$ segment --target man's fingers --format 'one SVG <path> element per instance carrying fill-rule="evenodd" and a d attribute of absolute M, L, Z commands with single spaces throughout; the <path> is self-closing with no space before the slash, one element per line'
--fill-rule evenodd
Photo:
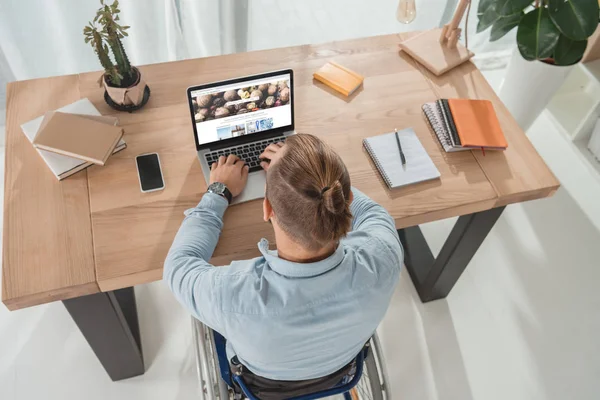
<path fill-rule="evenodd" d="M 266 150 L 264 151 L 259 155 L 259 159 L 268 158 L 266 155 L 267 151 Z"/>
<path fill-rule="evenodd" d="M 245 161 L 241 159 L 239 159 L 239 160 L 235 165 L 236 169 L 238 166 L 243 173 L 244 166 L 245 167 L 247 166 Z"/>
<path fill-rule="evenodd" d="M 233 154 L 229 154 L 226 160 L 226 164 L 228 165 L 232 165 L 236 163 L 239 159 L 237 156 Z"/>
<path fill-rule="evenodd" d="M 271 144 L 269 146 L 265 148 L 264 153 L 274 153 L 280 148 L 273 147 L 271 147 L 275 145 Z"/>
<path fill-rule="evenodd" d="M 218 160 L 218 165 L 224 165 L 226 161 L 227 160 L 225 156 L 220 156 Z"/>
<path fill-rule="evenodd" d="M 267 146 L 266 150 L 270 150 L 271 151 L 276 152 L 280 150 L 282 146 L 282 143 L 280 146 L 280 143 L 273 143 L 268 146 Z"/>
<path fill-rule="evenodd" d="M 262 161 L 260 164 L 261 167 L 266 171 L 268 169 L 269 165 L 269 163 L 265 161 Z"/>
<path fill-rule="evenodd" d="M 276 155 L 277 151 L 269 147 L 274 146 L 272 143 L 270 146 L 265 149 L 261 155 L 259 155 L 259 158 L 265 158 L 270 159 L 274 157 Z"/>
<path fill-rule="evenodd" d="M 246 187 L 245 186 L 247 182 L 249 171 L 249 167 L 248 165 L 244 165 L 244 166 L 242 169 L 242 179 L 243 183 L 242 187 Z"/>
<path fill-rule="evenodd" d="M 214 171 L 216 169 L 217 165 L 216 161 L 215 163 L 214 161 L 211 165 L 211 171 Z"/>
<path fill-rule="evenodd" d="M 263 152 L 259 157 L 260 158 L 266 158 L 271 159 L 281 150 L 285 143 L 281 142 L 277 142 L 279 143 L 274 143 L 267 146 Z"/>

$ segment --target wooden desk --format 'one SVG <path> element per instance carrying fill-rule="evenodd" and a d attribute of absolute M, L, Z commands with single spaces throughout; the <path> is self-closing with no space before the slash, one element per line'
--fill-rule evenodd
<path fill-rule="evenodd" d="M 507 204 L 551 196 L 560 185 L 476 67 L 470 61 L 438 78 L 398 51 L 398 43 L 410 35 L 404 33 L 318 45 L 309 45 L 144 66 L 140 67 L 153 93 L 145 108 L 133 114 L 117 113 L 105 104 L 97 84 L 98 72 L 12 83 L 8 86 L 2 300 L 10 310 L 62 299 L 95 351 L 103 338 L 90 338 L 90 332 L 97 332 L 99 323 L 86 316 L 86 307 L 123 309 L 115 315 L 108 313 L 103 323 L 129 326 L 131 330 L 118 340 L 124 348 L 139 341 L 135 303 L 131 286 L 161 279 L 164 258 L 183 217 L 183 211 L 197 203 L 206 188 L 196 154 L 185 91 L 191 85 L 290 67 L 295 71 L 295 108 L 297 132 L 314 133 L 334 146 L 348 166 L 353 184 L 387 209 L 394 218 L 407 252 L 405 261 L 423 302 L 446 296 Z M 86 96 L 106 115 L 118 115 L 129 147 L 109 159 L 105 167 L 93 167 L 58 183 L 19 129 L 22 122 Z M 429 130 L 420 109 L 422 104 L 440 97 L 485 98 L 493 102 L 510 147 L 504 152 L 465 152 L 446 154 Z M 361 146 L 362 138 L 406 127 L 413 127 L 441 173 L 442 179 L 391 192 L 386 189 Z M 225 217 L 225 227 L 212 261 L 218 264 L 259 255 L 256 244 L 262 236 L 274 241 L 270 226 L 262 221 L 260 200 L 230 208 Z M 366 76 L 364 88 L 347 100 L 312 79 L 312 73 L 330 58 Z M 159 152 L 166 184 L 164 191 L 144 194 L 140 192 L 134 158 L 144 152 Z M 454 216 L 462 216 L 436 261 L 431 254 L 417 225 Z M 111 371 L 111 360 L 101 360 L 114 380 L 137 372 Z"/>

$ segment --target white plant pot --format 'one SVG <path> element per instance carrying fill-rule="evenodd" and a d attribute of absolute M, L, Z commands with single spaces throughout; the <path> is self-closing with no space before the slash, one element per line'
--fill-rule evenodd
<path fill-rule="evenodd" d="M 517 49 L 513 53 L 507 69 L 505 80 L 500 89 L 499 96 L 524 131 L 529 128 L 546 106 L 554 94 L 561 86 L 574 66 L 559 66 L 551 65 L 538 61 L 525 61 Z"/>

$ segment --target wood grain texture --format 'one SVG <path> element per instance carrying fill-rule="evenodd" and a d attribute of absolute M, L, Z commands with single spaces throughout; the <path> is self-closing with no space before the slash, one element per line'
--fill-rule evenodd
<path fill-rule="evenodd" d="M 67 278 L 76 276 L 68 270 L 79 263 L 80 285 L 94 284 L 90 232 L 90 213 L 97 284 L 103 292 L 161 279 L 164 259 L 183 217 L 183 211 L 196 205 L 207 188 L 197 158 L 186 96 L 187 86 L 291 67 L 295 73 L 295 110 L 297 131 L 318 135 L 338 151 L 348 166 L 353 184 L 387 209 L 400 228 L 488 209 L 513 202 L 548 196 L 558 187 L 558 183 L 477 69 L 469 61 L 438 79 L 398 49 L 398 43 L 412 35 L 402 34 L 359 39 L 313 46 L 309 45 L 151 65 L 139 67 L 153 93 L 145 108 L 132 114 L 115 112 L 105 104 L 97 82 L 100 72 L 78 75 L 79 93 L 72 89 L 73 77 L 51 78 L 41 81 L 40 92 L 33 92 L 23 83 L 10 87 L 9 108 L 14 115 L 9 120 L 10 151 L 7 147 L 7 163 L 34 149 L 14 140 L 25 139 L 18 126 L 22 122 L 81 97 L 88 97 L 103 114 L 119 116 L 128 148 L 110 157 L 104 167 L 95 166 L 64 181 L 60 195 L 69 190 L 70 196 L 59 197 L 50 188 L 40 193 L 29 189 L 35 203 L 18 208 L 10 222 L 5 218 L 5 249 L 7 233 L 12 228 L 19 238 L 9 239 L 9 245 L 25 240 L 31 255 L 15 250 L 12 257 L 27 257 L 36 264 L 46 252 L 63 263 L 56 273 L 62 280 L 62 287 L 57 280 L 52 293 L 76 287 Z M 476 152 L 445 153 L 427 126 L 420 105 L 442 96 L 488 98 L 493 101 L 509 141 L 509 150 L 505 153 L 481 155 Z M 413 128 L 441 174 L 441 179 L 391 191 L 387 189 L 362 146 L 363 138 L 407 127 Z M 232 207 L 226 212 L 224 229 L 212 260 L 215 265 L 227 264 L 232 260 L 258 256 L 257 243 L 263 236 L 273 242 L 272 227 L 262 221 L 261 199 Z M 364 86 L 348 99 L 313 79 L 312 74 L 330 59 L 365 76 Z M 140 193 L 134 156 L 148 152 L 159 152 L 166 186 L 162 192 Z M 29 218 L 17 223 L 17 215 L 39 206 L 41 198 L 50 199 L 52 208 L 59 210 L 44 219 Z M 32 251 L 33 242 L 56 243 L 50 233 L 68 243 L 67 238 L 81 244 L 81 249 Z M 13 304 L 27 295 L 38 296 L 37 302 L 56 300 L 62 297 L 44 297 L 47 285 L 29 285 L 30 292 L 11 293 Z M 26 181 L 18 177 L 18 167 L 13 167 L 9 181 L 18 186 L 6 203 L 21 201 Z M 50 179 L 40 182 L 44 189 L 58 183 L 39 159 L 35 167 L 38 175 L 46 172 Z M 40 225 L 40 221 L 49 226 L 38 236 L 30 227 Z M 10 282 L 16 282 L 19 272 L 9 267 Z M 38 105 L 38 109 L 24 108 L 25 99 Z M 89 204 L 80 199 L 89 188 Z M 60 215 L 67 220 L 67 225 L 53 218 Z M 83 243 L 88 243 L 88 254 L 83 251 Z M 37 273 L 36 267 L 28 267 L 28 272 Z M 61 104 L 44 104 L 59 99 Z"/>
<path fill-rule="evenodd" d="M 249 74 L 291 67 L 295 73 L 295 110 L 297 131 L 315 134 L 335 147 L 348 166 L 354 185 L 380 203 L 393 215 L 399 227 L 407 226 L 491 208 L 495 203 L 497 195 L 471 153 L 446 154 L 429 130 L 421 111 L 422 103 L 436 99 L 429 83 L 412 63 L 397 55 L 398 36 L 392 35 L 316 46 L 302 46 L 140 67 L 153 93 L 148 105 L 139 113 L 119 115 L 128 148 L 109 159 L 105 167 L 92 167 L 88 170 L 98 283 L 103 292 L 161 278 L 164 259 L 182 219 L 184 210 L 197 204 L 206 188 L 197 158 L 185 91 L 188 86 Z M 388 191 L 362 147 L 363 138 L 412 126 L 441 173 L 441 180 L 424 183 L 395 191 Z M 257 242 L 263 237 L 273 240 L 271 226 L 262 221 L 261 200 L 231 207 L 226 214 L 224 229 L 212 262 L 218 266 L 236 259 L 258 256 Z M 312 74 L 328 60 L 333 60 L 365 76 L 364 87 L 348 99 L 312 79 Z M 137 154 L 154 151 L 160 154 L 166 186 L 162 192 L 143 194 L 139 191 L 134 159 Z M 108 113 L 96 84 L 98 73 L 80 75 L 82 96 L 90 98 L 103 113 Z"/>
<path fill-rule="evenodd" d="M 93 255 L 87 180 L 86 172 L 82 172 L 62 182 L 56 179 L 21 130 L 20 125 L 25 122 L 79 99 L 78 76 L 69 76 L 10 83 L 8 87 L 7 94 L 5 181 L 2 284 L 2 301 L 10 310 L 98 292 Z"/>
<path fill-rule="evenodd" d="M 447 44 L 440 44 L 441 29 L 433 29 L 416 35 L 405 36 L 405 39 L 399 43 L 400 48 L 424 66 L 435 75 L 439 76 L 472 58 L 474 54 L 462 45 L 459 42 L 455 48 L 451 48 Z"/>
<path fill-rule="evenodd" d="M 525 134 L 483 76 L 473 63 L 467 62 L 457 67 L 449 73 L 439 77 L 434 75 L 415 61 L 414 65 L 418 67 L 428 81 L 437 98 L 459 98 L 486 99 L 492 102 L 509 147 L 504 151 L 489 151 L 484 153 L 479 150 L 471 151 L 497 194 L 496 207 L 505 205 L 549 196 L 555 192 L 560 184 L 556 178 L 548 168 Z"/>

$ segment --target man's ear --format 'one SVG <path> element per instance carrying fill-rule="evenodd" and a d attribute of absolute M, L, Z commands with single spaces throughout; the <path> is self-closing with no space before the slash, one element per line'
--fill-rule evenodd
<path fill-rule="evenodd" d="M 268 222 L 271 218 L 273 214 L 273 211 L 270 203 L 266 196 L 263 201 L 263 218 L 265 222 Z"/>

